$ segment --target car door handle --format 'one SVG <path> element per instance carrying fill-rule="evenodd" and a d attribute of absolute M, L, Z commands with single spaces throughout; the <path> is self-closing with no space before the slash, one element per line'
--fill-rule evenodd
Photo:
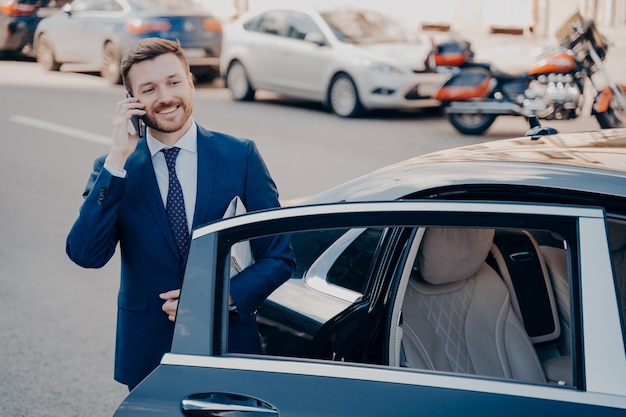
<path fill-rule="evenodd" d="M 266 402 L 257 399 L 237 394 L 225 393 L 204 393 L 200 394 L 195 394 L 183 399 L 181 403 L 183 414 L 193 416 L 238 417 L 242 416 L 251 417 L 273 417 L 278 416 L 278 410 Z"/>

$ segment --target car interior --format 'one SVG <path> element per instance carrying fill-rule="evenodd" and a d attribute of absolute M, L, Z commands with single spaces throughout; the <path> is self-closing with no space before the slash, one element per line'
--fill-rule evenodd
<path fill-rule="evenodd" d="M 514 307 L 510 284 L 504 281 L 495 269 L 487 263 L 487 258 L 493 246 L 495 231 L 491 229 L 445 228 L 429 228 L 424 235 L 405 295 L 402 307 L 402 348 L 399 366 L 513 379 L 531 382 L 546 382 L 541 363 L 531 341 Z M 558 335 L 558 323 L 551 326 L 550 333 Z M 530 254 L 513 253 L 530 259 Z M 540 287 L 534 291 L 545 291 L 545 283 Z"/>
<path fill-rule="evenodd" d="M 511 379 L 522 381 L 576 386 L 572 352 L 571 298 L 568 244 L 564 239 L 547 231 L 431 228 L 424 233 L 403 298 L 394 340 L 401 340 L 389 362 L 397 366 Z M 622 317 L 626 317 L 624 288 L 626 280 L 626 223 L 609 220 L 608 229 Z"/>
<path fill-rule="evenodd" d="M 401 277 L 393 288 L 365 288 L 362 294 L 381 294 L 381 298 L 389 298 L 388 292 L 395 291 L 395 300 L 385 307 L 372 302 L 372 296 L 359 297 L 346 303 L 346 309 L 321 325 L 304 344 L 310 346 L 306 358 L 375 364 L 570 387 L 579 387 L 583 378 L 576 373 L 573 339 L 571 282 L 576 273 L 570 269 L 577 263 L 576 252 L 565 238 L 550 230 L 432 227 L 428 228 L 392 228 L 374 233 L 362 233 L 341 251 L 352 260 L 354 250 L 361 251 L 368 235 L 372 237 L 366 246 L 371 248 L 367 263 L 374 262 L 373 246 L 386 247 L 390 241 L 406 242 L 405 259 L 394 259 L 389 264 L 398 265 L 404 269 L 386 272 Z M 626 317 L 626 220 L 609 217 L 608 229 L 617 289 L 622 318 Z M 273 355 L 302 357 L 302 349 L 294 356 L 283 342 L 281 351 L 266 352 Z M 355 270 L 339 258 L 332 260 L 344 270 Z M 368 276 L 367 268 L 360 265 L 358 276 Z M 343 279 L 333 279 L 334 284 L 346 285 Z M 358 291 L 358 285 L 351 281 L 351 291 Z"/>

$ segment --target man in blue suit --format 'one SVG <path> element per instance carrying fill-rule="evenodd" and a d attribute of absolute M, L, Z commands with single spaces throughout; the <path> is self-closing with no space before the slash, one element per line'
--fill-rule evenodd
<path fill-rule="evenodd" d="M 187 254 L 190 228 L 222 218 L 232 198 L 239 196 L 249 212 L 279 206 L 276 186 L 253 142 L 206 130 L 196 124 L 192 117 L 194 85 L 187 61 L 178 43 L 155 38 L 142 40 L 128 51 L 122 62 L 122 76 L 130 97 L 118 103 L 114 121 L 113 141 L 108 155 L 97 159 L 87 185 L 79 215 L 67 238 L 66 251 L 71 260 L 84 268 L 100 268 L 110 261 L 119 242 L 121 254 L 121 280 L 119 292 L 115 363 L 115 379 L 132 389 L 159 364 L 162 355 L 170 350 L 174 321 Z M 229 327 L 229 352 L 262 353 L 255 316 L 256 309 L 268 295 L 290 277 L 294 266 L 293 255 L 287 238 L 269 237 L 251 241 L 255 263 L 230 280 L 230 309 L 234 311 Z M 130 122 L 133 116 L 141 117 L 147 128 L 135 130 Z"/>

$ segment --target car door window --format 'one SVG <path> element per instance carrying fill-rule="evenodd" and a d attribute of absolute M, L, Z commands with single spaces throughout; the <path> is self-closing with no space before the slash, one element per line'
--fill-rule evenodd
<path fill-rule="evenodd" d="M 311 33 L 316 33 L 322 35 L 321 29 L 319 27 L 313 20 L 312 18 L 303 13 L 295 12 L 290 14 L 287 30 L 287 37 L 297 39 L 304 40 L 307 35 Z"/>
<path fill-rule="evenodd" d="M 360 293 L 362 293 L 374 258 L 375 251 L 381 238 L 383 231 L 381 228 L 369 228 L 360 233 L 357 238 L 352 241 L 336 260 L 328 272 L 327 281 L 332 284 Z"/>
<path fill-rule="evenodd" d="M 332 231 L 319 231 L 295 234 L 292 238 L 292 244 L 296 253 L 297 271 L 306 268 L 304 278 L 307 284 L 319 291 L 349 301 L 353 301 L 361 296 L 365 285 L 375 252 L 383 232 L 381 228 L 358 228 L 344 231 L 338 234 L 336 230 Z M 329 237 L 334 236 L 333 240 L 327 240 L 324 248 L 318 252 L 314 247 L 320 243 L 319 238 L 323 236 Z M 307 252 L 313 254 L 308 256 Z"/>
<path fill-rule="evenodd" d="M 520 229 L 512 223 L 511 228 L 440 228 L 418 227 L 349 229 L 334 242 L 349 238 L 349 244 L 331 245 L 319 257 L 329 256 L 333 249 L 342 253 L 334 258 L 327 280 L 363 294 L 352 302 L 339 303 L 336 299 L 332 309 L 328 291 L 317 291 L 319 288 L 286 283 L 259 308 L 258 321 L 266 355 L 384 364 L 428 371 L 503 378 L 528 382 L 574 386 L 570 284 L 573 269 L 570 263 L 575 257 L 571 252 L 577 243 L 567 240 L 577 235 L 574 222 L 560 229 Z M 426 240 L 435 231 L 451 231 L 452 237 L 433 242 Z M 395 288 L 396 303 L 384 303 L 377 298 Z M 296 238 L 301 250 L 307 233 L 319 237 L 323 231 L 308 232 Z M 365 285 L 364 277 L 381 279 Z M 307 246 L 320 253 L 316 245 Z M 350 284 L 351 277 L 361 277 Z M 480 233 L 488 233 L 485 241 Z M 358 230 L 358 237 L 350 236 Z"/>
<path fill-rule="evenodd" d="M 335 231 L 339 237 L 353 230 L 381 230 L 362 297 L 350 303 L 313 290 L 300 277 L 286 281 L 258 308 L 257 321 L 262 338 L 265 358 L 277 356 L 306 361 L 319 360 L 329 363 L 347 362 L 449 377 L 461 376 L 505 382 L 523 382 L 552 387 L 566 386 L 598 392 L 619 392 L 624 361 L 617 314 L 609 314 L 618 304 L 609 298 L 615 291 L 603 210 L 563 206 L 430 201 L 377 204 L 352 204 L 285 209 L 269 222 L 270 213 L 248 214 L 245 219 L 228 219 L 195 232 L 172 344 L 172 353 L 231 357 L 228 351 L 227 279 L 224 261 L 230 245 L 239 240 L 252 238 L 252 230 L 263 236 L 276 233 L 321 235 Z M 564 287 L 559 287 L 556 267 L 548 265 L 545 247 L 557 250 Z M 309 246 L 315 254 L 303 258 L 308 262 L 323 253 L 318 242 Z M 262 220 L 262 226 L 247 227 L 237 223 L 257 219 Z M 561 299 L 557 293 L 564 290 L 567 297 Z M 616 338 L 622 355 L 616 354 Z M 344 210 L 333 217 L 333 210 Z"/>
<path fill-rule="evenodd" d="M 282 11 L 269 11 L 261 16 L 258 22 L 256 29 L 259 32 L 274 35 L 282 35 L 288 18 L 288 12 Z"/>
<path fill-rule="evenodd" d="M 102 5 L 102 9 L 103 11 L 116 12 L 122 11 L 123 9 L 122 5 L 117 1 L 115 0 L 108 0 Z"/>
<path fill-rule="evenodd" d="M 258 322 L 266 353 L 283 356 L 311 356 L 312 341 L 322 325 L 349 308 L 361 299 L 375 260 L 375 255 L 384 232 L 384 228 L 356 228 L 349 229 L 315 230 L 291 234 L 291 239 L 296 261 L 296 271 L 293 278 L 273 293 L 259 309 Z M 284 321 L 277 323 L 275 316 L 285 309 L 290 309 L 293 313 L 292 317 L 286 316 Z"/>
<path fill-rule="evenodd" d="M 84 12 L 93 9 L 93 5 L 94 1 L 92 0 L 74 0 L 71 4 L 71 11 L 74 13 Z"/>

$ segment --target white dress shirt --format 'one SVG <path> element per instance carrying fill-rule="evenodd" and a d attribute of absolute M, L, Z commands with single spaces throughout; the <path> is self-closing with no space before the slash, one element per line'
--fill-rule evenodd
<path fill-rule="evenodd" d="M 176 160 L 176 173 L 182 188 L 187 220 L 187 224 L 190 231 L 192 226 L 194 214 L 197 191 L 197 171 L 198 167 L 197 146 L 197 126 L 194 120 L 188 131 L 173 145 L 181 149 Z M 168 189 L 169 187 L 169 174 L 164 154 L 160 150 L 168 147 L 146 132 L 147 145 L 152 159 L 152 163 L 162 200 L 163 207 L 166 207 Z M 126 170 L 121 171 L 110 168 L 105 163 L 105 167 L 113 176 L 126 177 Z"/>

